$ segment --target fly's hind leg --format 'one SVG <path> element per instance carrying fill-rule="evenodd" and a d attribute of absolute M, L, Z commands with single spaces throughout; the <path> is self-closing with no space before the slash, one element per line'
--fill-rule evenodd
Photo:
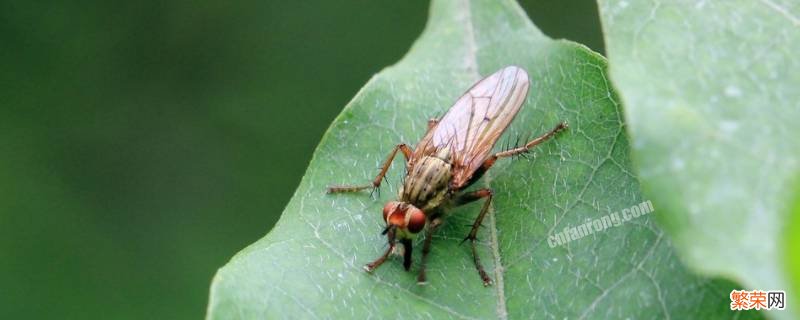
<path fill-rule="evenodd" d="M 355 192 L 367 189 L 372 188 L 373 192 L 377 191 L 379 195 L 379 188 L 392 162 L 398 151 L 401 151 L 405 157 L 406 161 L 408 161 L 412 155 L 412 151 L 406 144 L 403 143 L 396 145 L 388 157 L 383 164 L 379 173 L 372 182 L 371 184 L 358 186 L 331 186 L 327 188 L 327 192 L 330 193 Z"/>
<path fill-rule="evenodd" d="M 525 145 L 496 153 L 486 158 L 480 167 L 477 168 L 470 178 L 460 189 L 467 188 L 479 180 L 483 175 L 486 172 L 494 165 L 498 158 L 512 157 L 521 154 L 528 152 L 532 148 L 550 138 L 560 131 L 566 129 L 568 126 L 566 122 L 560 122 L 555 128 L 541 136 L 526 143 Z"/>
<path fill-rule="evenodd" d="M 555 127 L 550 131 L 537 138 L 530 141 L 525 144 L 525 145 L 500 152 L 496 153 L 489 158 L 499 158 L 510 157 L 528 152 L 532 148 L 541 143 L 547 140 L 553 136 L 560 131 L 567 128 L 568 126 L 566 122 L 561 122 Z"/>
<path fill-rule="evenodd" d="M 485 286 L 491 285 L 491 281 L 484 269 L 480 261 L 475 244 L 477 232 L 485 216 L 488 212 L 493 194 L 490 189 L 482 189 L 475 191 L 463 194 L 455 199 L 455 205 L 458 206 L 486 198 L 486 200 L 478 216 L 472 226 L 470 233 L 462 242 L 470 240 L 475 265 Z M 493 166 L 498 158 L 510 157 L 527 152 L 532 148 L 550 138 L 560 131 L 567 128 L 567 122 L 562 122 L 550 131 L 539 137 L 528 142 L 523 146 L 496 153 L 488 157 L 475 171 L 472 176 L 460 189 L 466 188 L 478 181 L 482 176 L 486 172 Z"/>
<path fill-rule="evenodd" d="M 478 255 L 476 245 L 475 243 L 478 230 L 482 223 L 482 221 L 488 212 L 491 202 L 494 193 L 489 189 L 480 189 L 478 190 L 461 195 L 455 199 L 455 203 L 457 206 L 469 203 L 485 198 L 486 200 L 483 205 L 479 214 L 473 224 L 470 232 L 468 235 L 462 242 L 469 240 L 470 242 L 475 266 L 485 286 L 491 285 L 492 280 L 485 271 Z"/>

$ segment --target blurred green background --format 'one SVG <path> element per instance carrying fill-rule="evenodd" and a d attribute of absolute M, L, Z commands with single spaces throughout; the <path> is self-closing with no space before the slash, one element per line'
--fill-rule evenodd
<path fill-rule="evenodd" d="M 425 25 L 428 2 L 374 1 L 337 2 L 316 0 L 299 2 L 259 1 L 147 1 L 114 3 L 102 1 L 2 2 L 0 9 L 0 154 L 0 318 L 135 319 L 151 318 L 168 319 L 201 318 L 205 313 L 209 283 L 215 271 L 243 247 L 263 236 L 273 226 L 299 181 L 317 143 L 330 122 L 371 75 L 400 59 Z M 573 39 L 602 53 L 602 40 L 594 0 L 521 2 L 533 20 L 550 37 Z"/>

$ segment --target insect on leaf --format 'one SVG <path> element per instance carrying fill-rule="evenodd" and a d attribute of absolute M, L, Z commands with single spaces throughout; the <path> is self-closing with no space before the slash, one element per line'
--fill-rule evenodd
<path fill-rule="evenodd" d="M 211 288 L 208 311 L 209 319 L 298 317 L 303 318 L 557 318 L 585 319 L 594 318 L 731 318 L 728 306 L 731 283 L 697 277 L 688 272 L 678 259 L 668 238 L 648 215 L 552 248 L 548 236 L 644 202 L 628 156 L 629 149 L 619 102 L 607 79 L 605 59 L 581 45 L 547 38 L 528 19 L 516 3 L 509 1 L 432 1 L 427 28 L 401 61 L 374 76 L 342 111 L 323 138 L 298 189 L 272 232 L 235 255 L 215 276 Z M 367 194 L 326 195 L 327 184 L 368 182 L 395 143 L 413 144 L 422 139 L 429 119 L 447 110 L 473 83 L 507 65 L 518 65 L 529 73 L 530 83 L 526 100 L 502 139 L 538 135 L 565 119 L 571 127 L 535 150 L 530 160 L 500 161 L 475 186 L 492 188 L 495 193 L 491 210 L 479 234 L 479 254 L 496 285 L 484 287 L 475 272 L 468 245 L 459 245 L 480 207 L 472 204 L 455 210 L 436 234 L 428 262 L 428 286 L 417 286 L 415 272 L 405 272 L 397 256 L 370 275 L 361 267 L 386 249 L 381 211 L 385 202 L 393 200 L 404 170 L 397 159 L 380 198 L 371 200 Z"/>

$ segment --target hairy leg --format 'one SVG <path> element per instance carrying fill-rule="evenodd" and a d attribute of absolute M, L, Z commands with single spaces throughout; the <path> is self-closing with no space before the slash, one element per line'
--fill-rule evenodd
<path fill-rule="evenodd" d="M 469 240 L 470 242 L 475 266 L 483 282 L 484 286 L 490 286 L 492 281 L 484 269 L 480 260 L 475 243 L 478 230 L 481 225 L 483 220 L 488 212 L 491 203 L 493 192 L 489 189 L 480 189 L 475 191 L 463 194 L 456 198 L 455 203 L 457 205 L 461 205 L 476 201 L 480 199 L 486 199 L 477 218 L 476 218 L 468 235 L 462 242 Z"/>
<path fill-rule="evenodd" d="M 332 186 L 328 187 L 327 192 L 330 193 L 355 192 L 370 188 L 374 191 L 378 190 L 392 162 L 398 151 L 401 151 L 405 157 L 406 161 L 410 158 L 413 152 L 405 143 L 394 146 L 395 147 L 383 164 L 381 170 L 372 182 L 371 184 L 358 186 Z"/>

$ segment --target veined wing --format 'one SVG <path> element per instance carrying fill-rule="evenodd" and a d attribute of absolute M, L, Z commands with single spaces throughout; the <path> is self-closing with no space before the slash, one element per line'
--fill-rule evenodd
<path fill-rule="evenodd" d="M 465 184 L 476 170 L 480 167 L 491 151 L 494 145 L 516 115 L 524 102 L 529 88 L 529 78 L 524 70 L 515 66 L 508 66 L 479 81 L 462 96 L 455 103 L 433 128 L 425 135 L 416 148 L 411 164 L 423 156 L 435 154 L 439 150 L 450 147 L 453 168 L 453 179 L 451 186 L 457 188 Z"/>

